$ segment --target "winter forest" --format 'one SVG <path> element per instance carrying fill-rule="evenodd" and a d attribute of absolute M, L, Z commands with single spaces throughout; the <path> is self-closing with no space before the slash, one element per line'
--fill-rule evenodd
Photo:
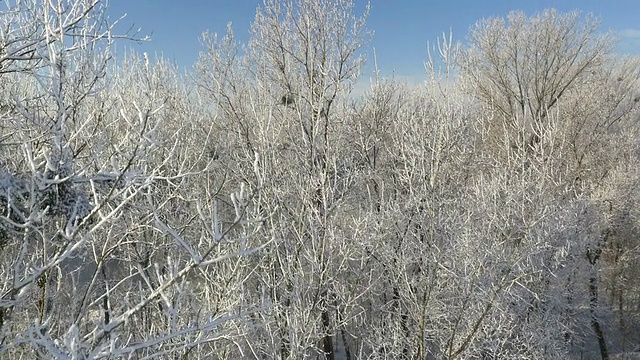
<path fill-rule="evenodd" d="M 102 0 L 6 0 L 0 9 L 0 359 L 616 359 L 629 358 L 640 344 L 640 59 L 615 54 L 615 35 L 601 30 L 595 16 L 549 10 L 529 16 L 516 11 L 503 18 L 482 19 L 457 41 L 447 34 L 426 50 L 424 83 L 416 87 L 390 78 L 374 77 L 364 95 L 353 94 L 373 35 L 364 13 L 356 12 L 352 0 L 265 0 L 256 12 L 247 43 L 235 40 L 231 26 L 226 34 L 204 34 L 197 66 L 185 72 L 168 62 L 132 52 L 123 58 L 114 57 L 114 44 L 144 40 L 106 17 Z"/>

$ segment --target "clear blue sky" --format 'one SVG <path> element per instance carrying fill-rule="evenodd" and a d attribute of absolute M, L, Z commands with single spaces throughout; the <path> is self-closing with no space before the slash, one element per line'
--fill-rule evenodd
<path fill-rule="evenodd" d="M 593 13 L 603 20 L 602 29 L 616 31 L 622 36 L 618 51 L 640 56 L 640 1 L 636 0 L 418 0 L 371 0 L 371 11 L 368 21 L 368 28 L 374 31 L 374 37 L 368 51 L 375 47 L 379 66 L 387 75 L 394 71 L 396 76 L 412 79 L 422 76 L 427 41 L 433 42 L 444 32 L 453 31 L 454 40 L 464 41 L 469 30 L 479 19 L 495 16 L 504 16 L 511 10 L 522 10 L 530 14 L 552 7 L 562 11 L 580 10 L 584 13 Z M 257 0 L 110 0 L 108 13 L 112 20 L 127 13 L 119 28 L 122 32 L 129 27 L 142 28 L 142 34 L 151 35 L 152 41 L 141 45 L 130 43 L 126 44 L 139 52 L 147 52 L 151 55 L 162 54 L 164 58 L 174 61 L 182 68 L 190 68 L 196 60 L 201 49 L 199 38 L 204 31 L 226 33 L 226 23 L 232 22 L 235 35 L 243 41 L 247 39 L 250 24 L 254 17 L 256 8 L 263 1 Z M 360 12 L 367 2 L 363 0 L 354 0 Z"/>

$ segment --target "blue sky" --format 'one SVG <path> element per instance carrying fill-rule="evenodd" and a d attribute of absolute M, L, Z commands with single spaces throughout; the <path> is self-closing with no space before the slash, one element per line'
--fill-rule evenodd
<path fill-rule="evenodd" d="M 368 48 L 368 52 L 375 48 L 379 66 L 385 75 L 393 73 L 397 77 L 412 80 L 420 78 L 423 73 L 427 41 L 433 42 L 444 32 L 453 31 L 454 40 L 463 41 L 473 25 L 480 19 L 495 16 L 504 16 L 511 10 L 522 10 L 529 15 L 551 7 L 564 11 L 580 10 L 584 13 L 592 13 L 602 18 L 602 31 L 612 30 L 620 34 L 621 40 L 617 51 L 640 56 L 640 1 L 636 0 L 424 0 L 371 0 L 371 12 L 367 22 L 368 28 L 374 31 L 374 37 Z M 234 32 L 239 39 L 246 40 L 256 7 L 261 4 L 262 0 L 110 0 L 108 14 L 112 20 L 127 13 L 119 28 L 122 32 L 130 26 L 141 29 L 142 34 L 151 36 L 152 41 L 141 45 L 134 43 L 125 44 L 140 52 L 147 52 L 151 55 L 160 54 L 165 58 L 175 62 L 182 68 L 191 68 L 196 60 L 201 49 L 199 37 L 205 31 L 225 33 L 227 23 L 232 21 Z M 362 10 L 367 1 L 355 0 L 358 10 Z"/>

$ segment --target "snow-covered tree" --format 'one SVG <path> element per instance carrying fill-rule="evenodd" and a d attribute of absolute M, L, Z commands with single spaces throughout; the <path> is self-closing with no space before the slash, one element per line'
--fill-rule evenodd
<path fill-rule="evenodd" d="M 236 182 L 234 193 L 215 193 L 224 173 L 210 169 L 211 157 L 195 145 L 200 126 L 204 115 L 175 70 L 163 63 L 153 64 L 134 55 L 122 64 L 113 63 L 111 48 L 114 39 L 133 37 L 116 35 L 105 14 L 104 4 L 98 0 L 32 1 L 3 2 L 7 8 L 0 16 L 2 31 L 2 95 L 2 154 L 0 160 L 0 226 L 2 257 L 0 268 L 0 356 L 9 358 L 34 357 L 62 359 L 181 355 L 217 353 L 219 339 L 234 331 L 224 324 L 256 309 L 241 298 L 242 255 L 255 252 L 270 239 L 254 242 L 249 203 L 259 192 Z M 235 217 L 227 216 L 217 203 L 230 196 Z M 221 292 L 226 298 L 213 298 L 214 292 Z M 232 286 L 219 286 L 227 280 Z"/>

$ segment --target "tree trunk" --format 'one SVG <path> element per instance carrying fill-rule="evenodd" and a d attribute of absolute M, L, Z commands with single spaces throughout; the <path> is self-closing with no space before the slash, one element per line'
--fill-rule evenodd
<path fill-rule="evenodd" d="M 332 335 L 329 333 L 330 327 L 330 317 L 329 313 L 327 309 L 323 309 L 321 317 L 322 317 L 322 321 L 325 332 L 326 332 L 323 339 L 323 351 L 325 355 L 327 360 L 335 360 Z"/>
<path fill-rule="evenodd" d="M 594 272 L 590 278 L 589 284 L 590 296 L 591 325 L 597 337 L 600 351 L 601 359 L 604 360 L 608 360 L 609 358 L 603 331 L 597 317 L 596 310 L 598 306 L 598 291 L 597 276 L 597 272 Z"/>

